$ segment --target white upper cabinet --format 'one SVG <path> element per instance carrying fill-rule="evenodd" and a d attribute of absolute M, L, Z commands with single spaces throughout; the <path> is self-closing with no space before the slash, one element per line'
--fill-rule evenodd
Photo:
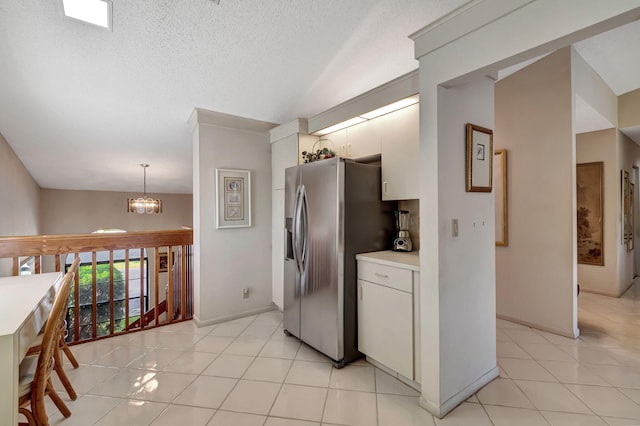
<path fill-rule="evenodd" d="M 382 176 L 382 200 L 396 200 L 419 199 L 419 103 L 418 103 L 378 118 L 381 148 Z"/>
<path fill-rule="evenodd" d="M 279 140 L 271 144 L 272 176 L 272 189 L 284 189 L 285 185 L 285 170 L 286 168 L 297 164 L 298 144 L 298 135 L 294 134 Z"/>
<path fill-rule="evenodd" d="M 322 136 L 321 139 L 327 139 L 331 142 L 323 142 L 321 147 L 328 147 L 332 149 L 341 157 L 353 159 L 357 159 L 381 153 L 380 136 L 380 125 L 379 120 L 374 119 Z"/>
<path fill-rule="evenodd" d="M 373 155 L 380 154 L 381 152 L 380 125 L 380 120 L 373 119 L 350 127 L 346 129 L 346 145 L 344 148 L 345 153 L 338 154 L 348 158 L 356 159 Z"/>

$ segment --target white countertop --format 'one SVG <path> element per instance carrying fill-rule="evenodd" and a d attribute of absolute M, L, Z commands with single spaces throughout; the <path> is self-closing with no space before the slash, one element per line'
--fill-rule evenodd
<path fill-rule="evenodd" d="M 419 262 L 419 252 L 415 251 L 411 252 L 399 252 L 388 250 L 386 251 L 373 252 L 357 254 L 356 257 L 357 260 L 367 261 L 388 266 L 396 267 L 413 270 L 414 271 L 419 271 L 420 267 Z"/>
<path fill-rule="evenodd" d="M 47 273 L 25 276 L 16 276 L 0 278 L 0 336 L 10 335 L 19 330 L 26 318 L 28 318 L 32 312 L 37 315 L 39 305 L 44 298 L 49 296 L 52 300 L 55 293 L 55 286 L 62 276 L 60 272 Z M 46 318 L 38 318 L 37 322 L 43 325 Z"/>

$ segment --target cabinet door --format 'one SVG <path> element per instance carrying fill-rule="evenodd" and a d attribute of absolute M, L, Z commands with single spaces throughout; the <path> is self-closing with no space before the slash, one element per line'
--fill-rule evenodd
<path fill-rule="evenodd" d="M 368 356 L 408 378 L 413 379 L 413 305 L 412 294 L 358 279 L 358 350 Z"/>
<path fill-rule="evenodd" d="M 346 153 L 343 155 L 348 158 L 356 159 L 381 153 L 380 134 L 380 120 L 373 119 L 350 127 L 346 129 L 347 133 L 346 142 Z"/>
<path fill-rule="evenodd" d="M 380 126 L 381 144 L 382 200 L 394 200 L 415 199 L 419 198 L 419 104 L 413 105 L 380 117 L 381 121 Z"/>
<path fill-rule="evenodd" d="M 272 300 L 280 310 L 283 310 L 284 304 L 284 270 L 285 248 L 285 233 L 284 212 L 285 208 L 284 191 L 283 189 L 272 190 Z"/>
<path fill-rule="evenodd" d="M 272 143 L 271 148 L 272 174 L 272 189 L 284 189 L 285 185 L 285 181 L 284 174 L 287 167 L 295 166 L 297 163 L 298 141 L 298 134 L 294 135 L 291 135 Z"/>

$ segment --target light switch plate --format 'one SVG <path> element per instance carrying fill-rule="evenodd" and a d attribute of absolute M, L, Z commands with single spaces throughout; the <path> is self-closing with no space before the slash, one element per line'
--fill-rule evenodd
<path fill-rule="evenodd" d="M 452 219 L 452 237 L 458 237 L 458 219 Z"/>

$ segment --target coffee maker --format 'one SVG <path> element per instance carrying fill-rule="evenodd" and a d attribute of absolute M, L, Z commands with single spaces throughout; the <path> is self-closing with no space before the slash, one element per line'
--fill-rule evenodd
<path fill-rule="evenodd" d="M 397 210 L 393 213 L 395 214 L 396 234 L 396 237 L 393 243 L 393 251 L 401 251 L 408 252 L 412 251 L 412 244 L 409 233 L 410 213 L 408 210 Z"/>

